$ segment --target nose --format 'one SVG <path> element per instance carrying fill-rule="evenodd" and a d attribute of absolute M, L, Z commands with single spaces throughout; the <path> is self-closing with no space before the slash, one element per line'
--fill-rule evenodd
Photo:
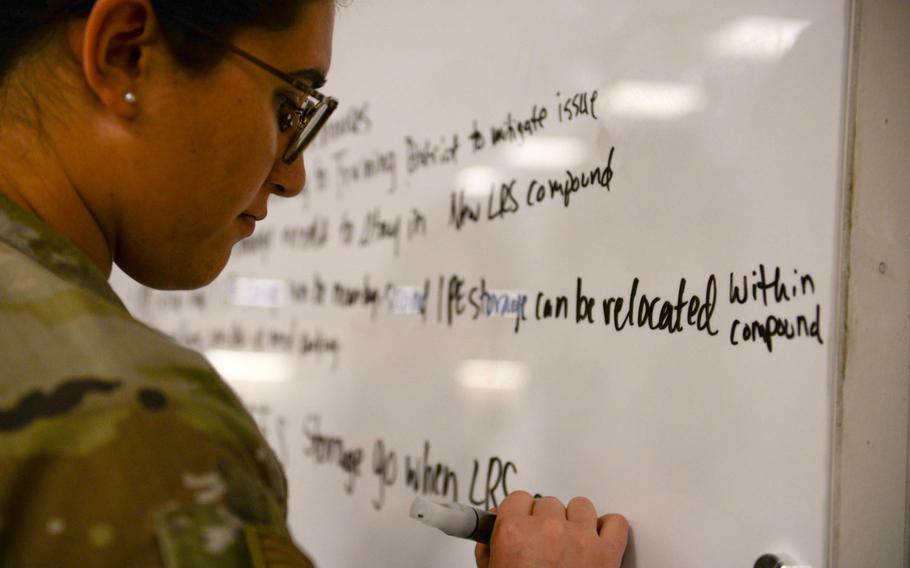
<path fill-rule="evenodd" d="M 272 193 L 280 197 L 291 198 L 297 196 L 302 192 L 306 181 L 306 170 L 303 156 L 296 159 L 293 163 L 287 164 L 279 157 L 275 164 L 272 172 L 269 178 L 273 188 Z"/>

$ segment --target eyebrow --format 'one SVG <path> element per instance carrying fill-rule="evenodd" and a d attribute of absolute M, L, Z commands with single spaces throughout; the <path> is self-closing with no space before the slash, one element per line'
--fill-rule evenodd
<path fill-rule="evenodd" d="M 315 68 L 309 68 L 307 69 L 299 70 L 289 73 L 289 76 L 308 82 L 313 89 L 321 89 L 325 84 L 327 79 L 325 73 Z"/>

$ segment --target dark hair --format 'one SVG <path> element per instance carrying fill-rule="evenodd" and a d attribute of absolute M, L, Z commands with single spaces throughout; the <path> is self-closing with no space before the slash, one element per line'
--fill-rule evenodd
<path fill-rule="evenodd" d="M 171 15 L 201 27 L 221 37 L 229 38 L 233 33 L 243 28 L 258 27 L 281 29 L 291 27 L 295 22 L 301 6 L 309 0 L 151 0 L 167 45 L 178 62 L 190 70 L 203 71 L 212 67 L 226 55 L 225 48 L 217 43 L 207 40 L 167 16 Z M 70 19 L 88 16 L 96 0 L 0 0 L 0 84 L 4 81 L 18 59 L 46 38 L 59 25 Z"/>

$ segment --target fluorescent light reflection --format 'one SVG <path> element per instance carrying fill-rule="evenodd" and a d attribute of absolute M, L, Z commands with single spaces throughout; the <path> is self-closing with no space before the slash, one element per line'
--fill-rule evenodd
<path fill-rule="evenodd" d="M 735 20 L 711 36 L 709 42 L 709 47 L 713 53 L 721 57 L 736 59 L 746 59 L 772 62 L 780 59 L 793 49 L 800 36 L 811 24 L 809 20 L 775 18 L 758 16 L 751 16 Z"/>
<path fill-rule="evenodd" d="M 509 361 L 475 360 L 465 360 L 460 363 L 456 370 L 456 379 L 459 385 L 469 390 L 517 391 L 524 387 L 527 382 L 529 374 L 528 367 L 524 363 Z"/>
<path fill-rule="evenodd" d="M 528 140 L 523 145 L 510 147 L 505 157 L 512 167 L 522 169 L 539 169 L 560 170 L 577 167 L 587 162 L 589 157 L 589 149 L 585 144 L 578 140 L 570 138 L 549 137 Z"/>
<path fill-rule="evenodd" d="M 604 103 L 608 116 L 641 119 L 673 120 L 698 112 L 705 107 L 707 98 L 704 91 L 701 87 L 679 83 L 667 83 L 626 81 L 605 90 Z"/>
<path fill-rule="evenodd" d="M 493 187 L 502 182 L 502 175 L 500 171 L 494 168 L 488 167 L 477 166 L 463 169 L 457 174 L 455 181 L 456 189 L 460 189 L 464 190 L 466 195 L 477 197 L 484 197 L 488 195 Z"/>
<path fill-rule="evenodd" d="M 293 376 L 293 363 L 290 357 L 286 355 L 271 353 L 232 351 L 224 350 L 210 350 L 205 353 L 206 357 L 224 379 L 230 382 L 236 381 L 277 383 L 290 381 Z"/>
<path fill-rule="evenodd" d="M 282 280 L 250 278 L 246 277 L 235 277 L 228 280 L 226 294 L 228 303 L 235 306 L 271 308 L 282 307 L 288 304 L 288 300 L 290 296 L 290 289 L 288 283 Z"/>

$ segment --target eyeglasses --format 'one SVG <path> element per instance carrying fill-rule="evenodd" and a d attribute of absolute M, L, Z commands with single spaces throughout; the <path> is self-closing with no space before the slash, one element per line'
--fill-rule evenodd
<path fill-rule="evenodd" d="M 190 29 L 277 77 L 303 93 L 306 97 L 303 107 L 288 101 L 284 102 L 279 109 L 278 122 L 281 133 L 293 128 L 293 133 L 281 159 L 289 166 L 300 157 L 303 152 L 314 139 L 336 109 L 338 105 L 337 99 L 322 94 L 299 79 L 284 72 L 234 45 L 230 42 L 195 24 L 169 13 L 163 13 L 162 15 Z"/>

